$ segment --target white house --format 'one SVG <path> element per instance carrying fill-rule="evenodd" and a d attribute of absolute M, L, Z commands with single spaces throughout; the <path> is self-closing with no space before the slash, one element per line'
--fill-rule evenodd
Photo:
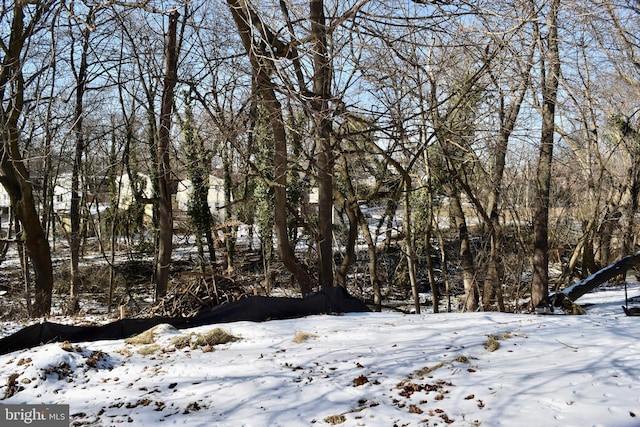
<path fill-rule="evenodd" d="M 135 202 L 137 193 L 143 198 L 149 199 L 153 197 L 153 186 L 150 177 L 147 175 L 142 173 L 138 173 L 133 176 L 133 180 L 130 179 L 128 174 L 124 172 L 117 180 L 116 185 L 119 190 L 118 207 L 121 210 L 126 210 Z M 145 221 L 149 221 L 153 216 L 153 204 L 146 204 L 144 211 Z"/>
<path fill-rule="evenodd" d="M 70 210 L 71 202 L 72 173 L 62 173 L 57 176 L 53 190 L 53 211 L 59 214 L 68 214 Z"/>
<path fill-rule="evenodd" d="M 92 211 L 96 208 L 103 209 L 108 205 L 107 188 L 107 180 L 105 176 L 94 176 L 88 177 L 80 176 L 79 190 L 85 199 L 84 201 Z M 70 211 L 72 195 L 72 172 L 65 172 L 58 175 L 55 179 L 52 191 L 53 195 L 52 206 L 53 210 L 59 215 L 68 215 Z"/>
<path fill-rule="evenodd" d="M 223 207 L 225 202 L 224 189 L 224 180 L 213 175 L 209 175 L 209 185 L 207 199 L 208 204 L 213 217 L 222 220 L 224 217 L 224 211 Z M 176 201 L 178 209 L 183 211 L 187 211 L 190 198 L 193 190 L 192 180 L 186 179 L 179 181 L 177 186 Z"/>
<path fill-rule="evenodd" d="M 103 176 L 96 176 L 88 177 L 80 176 L 79 190 L 82 194 L 82 209 L 88 209 L 90 215 L 97 215 L 98 211 L 103 212 L 108 206 L 108 199 L 106 189 L 106 178 Z M 70 215 L 72 195 L 72 172 L 65 172 L 57 175 L 52 190 L 52 208 L 56 215 L 62 227 L 68 231 L 70 230 Z"/>
<path fill-rule="evenodd" d="M 8 210 L 11 206 L 11 202 L 8 193 L 5 189 L 3 185 L 0 185 L 0 207 L 1 211 L 8 211 Z"/>
<path fill-rule="evenodd" d="M 9 217 L 11 210 L 11 202 L 8 194 L 3 185 L 0 185 L 0 229 L 8 224 Z"/>

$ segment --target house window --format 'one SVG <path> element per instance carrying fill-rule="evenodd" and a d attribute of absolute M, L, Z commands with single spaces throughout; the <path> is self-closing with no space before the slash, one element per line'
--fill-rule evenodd
<path fill-rule="evenodd" d="M 60 203 L 63 202 L 63 196 L 62 194 L 58 194 L 57 196 L 56 194 L 56 201 Z"/>

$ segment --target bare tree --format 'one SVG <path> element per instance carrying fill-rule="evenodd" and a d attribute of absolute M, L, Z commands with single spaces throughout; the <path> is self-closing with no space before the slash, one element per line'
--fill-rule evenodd
<path fill-rule="evenodd" d="M 551 0 L 548 6 L 546 18 L 547 35 L 543 38 L 540 30 L 538 40 L 541 58 L 540 68 L 541 90 L 542 125 L 538 166 L 536 176 L 536 193 L 533 224 L 534 230 L 533 273 L 531 297 L 531 303 L 535 307 L 541 304 L 548 304 L 549 284 L 548 266 L 549 268 L 549 237 L 548 232 L 553 152 L 555 132 L 555 116 L 560 70 L 560 63 L 558 29 L 558 18 L 560 6 L 560 0 Z"/>
<path fill-rule="evenodd" d="M 84 25 L 80 25 L 79 58 L 75 58 L 75 39 L 72 37 L 72 47 L 70 51 L 70 59 L 71 69 L 75 79 L 75 101 L 72 126 L 75 142 L 72 169 L 71 182 L 70 221 L 71 229 L 69 235 L 70 254 L 71 258 L 70 271 L 70 300 L 68 309 L 71 313 L 79 310 L 79 295 L 80 281 L 79 268 L 81 237 L 81 201 L 84 190 L 81 186 L 83 182 L 82 176 L 83 160 L 86 144 L 84 124 L 85 106 L 85 93 L 87 88 L 89 63 L 88 58 L 90 46 L 90 37 L 94 23 L 94 9 L 90 5 L 84 18 Z"/>
<path fill-rule="evenodd" d="M 4 54 L 0 67 L 0 96 L 2 103 L 0 114 L 0 168 L 2 172 L 0 182 L 8 192 L 17 218 L 22 225 L 24 242 L 35 273 L 35 297 L 31 315 L 35 317 L 48 314 L 51 307 L 53 276 L 49 243 L 40 222 L 34 197 L 32 181 L 21 151 L 21 132 L 19 124 L 24 107 L 25 87 L 25 77 L 23 72 L 24 54 L 29 45 L 29 40 L 41 26 L 52 7 L 52 2 L 45 1 L 32 4 L 24 2 L 14 2 L 12 8 L 6 9 L 3 3 L 1 14 L 3 23 L 11 28 L 7 40 L 2 40 L 1 47 Z"/>
<path fill-rule="evenodd" d="M 265 109 L 270 121 L 274 142 L 274 179 L 273 188 L 274 192 L 275 212 L 274 218 L 277 239 L 278 255 L 287 268 L 295 277 L 298 282 L 303 295 L 311 292 L 311 278 L 305 266 L 298 260 L 288 239 L 287 226 L 287 215 L 286 184 L 288 168 L 287 141 L 287 136 L 281 104 L 277 97 L 274 83 L 271 74 L 274 69 L 275 65 L 271 52 L 279 52 L 285 55 L 292 55 L 291 49 L 279 41 L 257 16 L 255 11 L 245 3 L 235 0 L 228 0 L 228 4 L 251 64 L 255 91 Z M 261 40 L 256 40 L 252 35 L 256 30 L 262 39 L 270 42 L 269 51 Z"/>
<path fill-rule="evenodd" d="M 158 173 L 157 174 L 159 191 L 157 200 L 159 221 L 158 254 L 156 268 L 156 300 L 164 297 L 167 291 L 173 242 L 173 223 L 171 193 L 172 174 L 170 165 L 172 112 L 174 101 L 174 89 L 177 82 L 178 50 L 178 19 L 179 15 L 177 11 L 170 12 L 167 34 L 165 58 L 166 66 L 163 85 L 158 133 L 157 160 Z"/>
<path fill-rule="evenodd" d="M 314 69 L 313 86 L 314 98 L 311 104 L 314 113 L 314 118 L 317 152 L 317 165 L 319 198 L 318 203 L 319 210 L 318 215 L 319 219 L 318 228 L 319 282 L 322 287 L 333 287 L 333 186 L 334 166 L 333 149 L 331 141 L 332 124 L 329 103 L 332 78 L 332 71 L 327 49 L 327 28 L 323 0 L 310 0 L 310 9 L 311 35 L 314 41 Z"/>

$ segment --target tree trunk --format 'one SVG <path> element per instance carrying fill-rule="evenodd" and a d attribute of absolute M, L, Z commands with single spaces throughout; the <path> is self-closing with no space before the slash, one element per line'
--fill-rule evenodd
<path fill-rule="evenodd" d="M 158 166 L 158 216 L 159 224 L 158 247 L 158 255 L 156 267 L 156 301 L 165 296 L 167 291 L 172 250 L 173 228 L 171 192 L 170 141 L 170 133 L 172 121 L 172 111 L 175 87 L 177 79 L 177 25 L 179 13 L 173 11 L 169 17 L 169 24 L 167 36 L 166 61 L 166 67 L 161 104 L 160 121 L 158 132 L 157 162 Z"/>
<path fill-rule="evenodd" d="M 82 164 L 85 147 L 85 142 L 83 125 L 84 107 L 84 97 L 87 81 L 87 58 L 89 47 L 89 39 L 90 31 L 86 27 L 82 31 L 80 62 L 78 69 L 74 72 L 76 79 L 76 86 L 73 131 L 75 138 L 75 149 L 71 181 L 70 223 L 71 227 L 69 239 L 71 263 L 70 268 L 70 300 L 67 309 L 71 314 L 79 311 L 79 294 L 80 280 L 79 273 L 80 245 L 81 237 L 80 232 L 81 214 L 80 209 L 82 189 L 80 187 L 82 179 L 81 178 Z M 86 20 L 91 23 L 92 10 L 90 7 Z M 71 65 L 75 66 L 75 59 L 71 50 Z"/>
<path fill-rule="evenodd" d="M 117 230 L 119 203 L 121 195 L 121 190 L 122 180 L 117 178 L 122 175 L 124 166 L 121 162 L 119 171 L 117 165 L 118 164 L 116 152 L 116 126 L 112 118 L 111 141 L 109 155 L 109 160 L 108 177 L 110 198 L 109 199 L 109 209 L 111 221 L 109 229 L 110 237 L 109 274 L 109 283 L 107 303 L 107 311 L 111 313 L 113 306 L 113 299 L 115 288 L 115 274 L 116 270 L 115 263 L 117 240 Z"/>
<path fill-rule="evenodd" d="M 433 313 L 439 313 L 440 292 L 435 279 L 433 260 L 431 254 L 432 250 L 432 246 L 431 242 L 433 222 L 432 213 L 433 213 L 431 205 L 429 208 L 429 215 L 426 226 L 424 239 L 427 268 L 428 277 L 432 293 Z"/>
<path fill-rule="evenodd" d="M 343 200 L 343 205 L 349 221 L 349 231 L 347 237 L 346 247 L 343 259 L 341 265 L 337 268 L 336 277 L 338 285 L 346 288 L 347 284 L 347 275 L 350 268 L 356 260 L 355 247 L 358 235 L 358 221 L 359 209 L 357 203 L 358 202 L 350 197 Z"/>
<path fill-rule="evenodd" d="M 0 180 L 9 195 L 16 218 L 22 225 L 22 238 L 32 263 L 35 275 L 35 297 L 31 316 L 38 317 L 50 314 L 53 284 L 53 273 L 49 243 L 40 222 L 33 195 L 33 187 L 21 153 L 19 139 L 20 131 L 18 125 L 24 103 L 24 78 L 22 72 L 22 57 L 24 44 L 30 34 L 28 33 L 49 6 L 45 4 L 38 4 L 30 14 L 31 20 L 26 30 L 24 23 L 24 3 L 16 2 L 13 6 L 13 18 L 10 40 L 5 52 L 0 71 L 0 93 L 2 101 L 0 139 L 0 167 L 3 173 Z"/>
<path fill-rule="evenodd" d="M 378 275 L 378 266 L 377 247 L 375 242 L 372 237 L 372 236 L 366 219 L 358 207 L 358 216 L 363 236 L 367 244 L 368 249 L 369 261 L 368 265 L 370 280 L 373 289 L 375 310 L 379 312 L 382 308 L 382 299 L 381 282 Z"/>
<path fill-rule="evenodd" d="M 542 64 L 542 126 L 538 168 L 536 176 L 536 184 L 537 196 L 535 200 L 533 224 L 534 234 L 533 271 L 531 301 L 533 307 L 548 303 L 548 292 L 549 288 L 548 265 L 549 258 L 548 253 L 548 230 L 549 208 L 553 154 L 555 126 L 555 113 L 560 67 L 558 31 L 558 11 L 560 4 L 560 0 L 552 0 L 547 18 L 548 34 L 548 44 L 546 52 L 541 52 L 544 60 Z"/>
<path fill-rule="evenodd" d="M 491 242 L 491 253 L 487 270 L 483 294 L 483 304 L 485 311 L 490 305 L 496 295 L 498 300 L 498 308 L 501 312 L 505 310 L 502 294 L 501 279 L 502 262 L 501 251 L 503 237 L 499 217 L 499 207 L 502 197 L 504 172 L 506 163 L 506 156 L 510 137 L 513 132 L 526 93 L 529 87 L 530 75 L 536 43 L 532 43 L 530 53 L 522 71 L 522 80 L 518 82 L 514 99 L 509 106 L 505 108 L 505 96 L 501 95 L 499 115 L 500 121 L 500 130 L 493 155 L 494 165 L 491 177 L 491 190 L 487 210 L 490 219 L 489 230 L 489 235 Z"/>
<path fill-rule="evenodd" d="M 458 231 L 458 235 L 460 243 L 460 253 L 464 287 L 465 291 L 465 296 L 464 311 L 473 312 L 478 309 L 479 296 L 475 282 L 475 271 L 473 255 L 470 242 L 468 230 L 464 213 L 459 195 L 452 191 L 449 195 L 451 203 L 452 214 L 455 220 Z"/>
<path fill-rule="evenodd" d="M 355 258 L 354 249 L 358 234 L 357 225 L 359 223 L 362 235 L 367 245 L 369 259 L 368 266 L 370 281 L 373 291 L 373 300 L 376 311 L 381 311 L 382 305 L 381 283 L 378 274 L 378 265 L 377 248 L 371 233 L 367 220 L 363 214 L 358 203 L 356 191 L 351 178 L 347 156 L 343 154 L 343 166 L 342 173 L 348 193 L 348 195 L 343 202 L 350 222 L 349 235 L 345 260 L 352 263 Z M 342 268 L 348 263 L 344 261 L 343 262 L 337 273 L 339 284 L 346 283 L 346 269 Z M 352 210 L 355 217 L 356 223 L 352 222 L 354 219 L 348 211 Z M 346 260 L 346 256 L 353 259 Z M 344 275 L 344 279 L 340 278 Z"/>
<path fill-rule="evenodd" d="M 305 295 L 311 292 L 311 279 L 307 270 L 298 260 L 289 241 L 287 230 L 287 206 L 286 193 L 287 159 L 286 135 L 280 105 L 272 88 L 266 87 L 262 92 L 264 102 L 271 120 L 274 137 L 275 152 L 274 157 L 275 180 L 274 193 L 274 222 L 276 231 L 278 255 L 287 269 L 293 274 L 300 286 L 301 293 Z"/>
<path fill-rule="evenodd" d="M 231 176 L 230 149 L 225 141 L 223 149 L 223 172 L 224 190 L 225 216 L 224 239 L 226 251 L 226 269 L 228 273 L 232 273 L 234 268 L 233 261 L 234 257 L 236 240 L 235 239 L 235 226 L 231 224 L 233 219 L 232 196 L 232 181 Z"/>
<path fill-rule="evenodd" d="M 419 315 L 421 311 L 416 274 L 416 260 L 415 247 L 413 239 L 413 233 L 411 216 L 410 195 L 412 185 L 410 176 L 407 173 L 404 177 L 403 205 L 404 215 L 403 228 L 408 271 L 414 303 L 415 313 Z"/>
<path fill-rule="evenodd" d="M 604 213 L 602 221 L 595 234 L 598 242 L 598 260 L 601 266 L 609 264 L 612 257 L 612 251 L 611 244 L 615 228 L 622 215 L 620 211 L 621 197 L 623 193 L 623 185 L 622 183 L 614 190 L 612 190 Z"/>
<path fill-rule="evenodd" d="M 439 247 L 440 245 L 440 253 L 441 269 L 443 273 L 445 284 L 446 304 L 447 308 L 447 312 L 452 312 L 451 286 L 450 285 L 448 270 L 448 259 L 447 254 L 445 248 L 445 243 L 443 234 L 441 229 L 437 225 L 437 220 L 436 223 L 436 231 Z"/>
<path fill-rule="evenodd" d="M 312 291 L 311 278 L 307 269 L 297 258 L 289 241 L 287 231 L 287 214 L 286 185 L 288 164 L 287 145 L 287 137 L 281 105 L 276 96 L 274 86 L 268 73 L 272 66 L 267 54 L 261 54 L 261 48 L 254 44 L 251 28 L 252 22 L 251 13 L 247 5 L 237 0 L 228 0 L 228 5 L 251 63 L 255 88 L 265 108 L 272 130 L 274 142 L 274 177 L 273 181 L 274 197 L 274 221 L 276 234 L 278 255 L 285 266 L 293 275 L 296 279 L 304 296 Z"/>
<path fill-rule="evenodd" d="M 628 198 L 626 208 L 626 213 L 627 223 L 624 231 L 623 244 L 623 253 L 628 253 L 632 252 L 635 246 L 636 235 L 635 228 L 635 215 L 638 210 L 640 191 L 640 132 L 631 127 L 629 123 L 625 123 L 623 130 L 623 136 L 629 139 L 631 163 L 627 173 L 627 179 L 629 182 Z"/>
<path fill-rule="evenodd" d="M 484 290 L 483 295 L 483 305 L 485 312 L 490 307 L 493 302 L 494 298 L 497 300 L 498 310 L 504 312 L 505 310 L 501 281 L 501 266 L 502 264 L 500 256 L 501 247 L 500 243 L 501 235 L 497 232 L 491 234 L 490 251 L 489 260 L 486 273 Z"/>
<path fill-rule="evenodd" d="M 311 103 L 314 115 L 315 132 L 317 156 L 318 186 L 318 232 L 317 237 L 319 258 L 318 262 L 319 282 L 322 287 L 329 287 L 333 286 L 333 190 L 334 160 L 331 138 L 332 123 L 330 118 L 329 103 L 331 83 L 331 70 L 327 50 L 327 38 L 323 0 L 310 0 L 310 10 L 311 32 L 314 39 L 314 71 L 313 84 L 314 98 Z"/>
<path fill-rule="evenodd" d="M 465 298 L 463 311 L 474 312 L 478 310 L 479 296 L 479 291 L 474 279 L 476 275 L 474 257 L 471 247 L 468 228 L 466 224 L 466 217 L 462 205 L 460 191 L 456 182 L 460 182 L 457 178 L 458 173 L 454 163 L 455 156 L 450 151 L 450 147 L 451 142 L 445 140 L 440 142 L 445 158 L 447 171 L 447 175 L 440 177 L 440 181 L 448 198 L 449 198 L 451 214 L 458 229 L 458 235 L 460 247 L 460 261 L 462 269 L 463 281 L 465 293 Z M 442 249 L 444 252 L 444 245 Z"/>
<path fill-rule="evenodd" d="M 35 296 L 33 307 L 32 316 L 39 317 L 49 314 L 51 306 L 53 285 L 53 273 L 49 243 L 42 229 L 33 199 L 30 182 L 23 182 L 21 185 L 21 199 L 15 203 L 16 209 L 16 217 L 21 221 L 25 245 L 34 270 L 35 278 Z"/>

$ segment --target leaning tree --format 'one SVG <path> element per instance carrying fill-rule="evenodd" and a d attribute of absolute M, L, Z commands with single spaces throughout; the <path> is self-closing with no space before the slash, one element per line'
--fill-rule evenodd
<path fill-rule="evenodd" d="M 32 316 L 43 316 L 50 312 L 52 299 L 53 275 L 49 242 L 40 222 L 35 201 L 33 184 L 22 148 L 22 136 L 20 123 L 25 105 L 26 84 L 25 59 L 31 46 L 30 41 L 36 37 L 37 33 L 46 29 L 46 22 L 52 14 L 53 1 L 29 2 L 17 1 L 9 6 L 5 3 L 1 6 L 0 16 L 1 24 L 8 32 L 3 31 L 0 43 L 4 55 L 0 67 L 0 98 L 2 103 L 0 109 L 0 181 L 9 195 L 17 219 L 22 227 L 22 237 L 35 274 L 35 297 L 31 312 Z M 41 72 L 46 66 L 35 68 L 35 73 Z"/>

